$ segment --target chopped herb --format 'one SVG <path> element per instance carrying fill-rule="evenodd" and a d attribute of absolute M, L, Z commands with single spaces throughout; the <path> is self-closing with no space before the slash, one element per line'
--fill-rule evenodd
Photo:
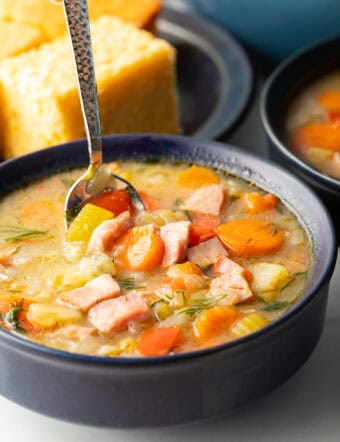
<path fill-rule="evenodd" d="M 268 312 L 272 312 L 282 310 L 292 305 L 292 303 L 291 302 L 283 301 L 276 301 L 266 305 L 266 306 L 261 309 Z"/>
<path fill-rule="evenodd" d="M 300 277 L 304 279 L 305 280 L 307 280 L 308 274 L 310 272 L 306 271 L 303 271 L 305 272 L 300 272 L 294 273 L 292 277 L 280 290 L 280 292 L 281 292 L 292 285 L 296 280 L 296 279 Z"/>
<path fill-rule="evenodd" d="M 231 195 L 230 198 L 231 202 L 233 202 L 237 201 L 240 197 L 241 196 L 235 195 Z"/>
<path fill-rule="evenodd" d="M 7 313 L 6 318 L 7 323 L 13 328 L 17 331 L 24 332 L 24 329 L 20 326 L 20 322 L 18 316 L 21 311 L 23 311 L 22 306 L 19 305 L 14 307 Z"/>
<path fill-rule="evenodd" d="M 13 242 L 13 243 L 24 240 L 34 240 L 41 239 L 41 237 L 46 235 L 49 232 L 45 231 L 29 229 L 18 226 L 5 225 L 0 227 L 0 233 L 5 233 L 11 235 L 3 239 L 7 242 Z"/>
<path fill-rule="evenodd" d="M 188 210 L 184 210 L 184 214 L 185 214 L 189 221 L 192 221 L 192 217 L 189 212 Z"/>
<path fill-rule="evenodd" d="M 276 206 L 276 211 L 280 214 L 284 214 L 284 210 L 283 207 L 279 206 Z"/>
<path fill-rule="evenodd" d="M 271 228 L 270 230 L 270 234 L 274 236 L 276 234 L 279 232 L 279 228 L 276 224 L 272 223 L 270 223 Z"/>
<path fill-rule="evenodd" d="M 145 286 L 140 284 L 138 284 L 134 278 L 126 278 L 118 280 L 119 285 L 123 288 L 127 290 L 140 289 L 145 288 Z"/>
<path fill-rule="evenodd" d="M 202 272 L 206 274 L 207 273 L 212 269 L 213 265 L 214 264 L 209 264 L 205 266 L 199 266 L 202 271 Z"/>
<path fill-rule="evenodd" d="M 175 208 L 177 208 L 183 205 L 184 203 L 183 199 L 181 198 L 176 198 L 176 201 L 175 199 L 174 204 Z"/>
<path fill-rule="evenodd" d="M 187 304 L 187 306 L 183 308 L 178 311 L 179 314 L 186 314 L 189 316 L 194 316 L 194 315 L 202 312 L 211 308 L 215 307 L 219 302 L 221 300 L 227 296 L 227 294 L 223 294 L 210 298 L 198 298 L 191 300 L 194 302 Z"/>
<path fill-rule="evenodd" d="M 10 289 L 7 291 L 13 294 L 20 293 L 24 292 L 22 291 L 24 290 L 16 289 Z"/>
<path fill-rule="evenodd" d="M 11 253 L 12 256 L 15 255 L 20 251 L 21 247 L 19 246 L 15 248 Z"/>

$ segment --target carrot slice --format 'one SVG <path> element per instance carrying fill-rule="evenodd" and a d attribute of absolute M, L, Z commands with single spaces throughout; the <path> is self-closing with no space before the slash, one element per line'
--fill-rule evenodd
<path fill-rule="evenodd" d="M 227 330 L 236 320 L 240 318 L 240 313 L 235 309 L 231 307 L 216 306 L 201 314 L 196 320 L 194 324 L 194 333 L 196 337 L 200 340 L 208 340 L 216 337 Z"/>
<path fill-rule="evenodd" d="M 251 192 L 249 193 L 245 193 L 244 198 L 245 203 L 248 213 L 254 214 L 275 208 L 278 204 L 278 200 L 276 196 L 272 194 L 263 195 L 259 193 L 255 192 Z"/>
<path fill-rule="evenodd" d="M 220 224 L 220 220 L 217 216 L 205 214 L 196 214 L 194 217 L 190 227 L 189 242 L 189 246 L 194 246 L 213 237 L 217 235 L 217 228 Z"/>
<path fill-rule="evenodd" d="M 139 194 L 144 204 L 145 208 L 148 212 L 152 212 L 156 210 L 158 208 L 157 205 L 153 199 L 144 192 L 139 192 Z"/>
<path fill-rule="evenodd" d="M 251 257 L 268 255 L 273 254 L 281 248 L 284 238 L 283 232 L 276 227 L 275 224 L 259 220 L 243 219 L 238 219 L 219 226 L 218 231 L 218 235 L 220 239 L 230 252 L 238 256 L 245 257 Z"/>
<path fill-rule="evenodd" d="M 190 261 L 185 261 L 187 262 L 172 265 L 168 268 L 166 272 L 167 276 L 175 278 L 179 278 L 183 276 L 184 275 L 203 275 L 203 273 L 201 269 L 194 263 Z"/>
<path fill-rule="evenodd" d="M 207 168 L 194 165 L 189 168 L 185 170 L 178 175 L 176 183 L 177 185 L 191 188 L 196 189 L 200 187 L 205 186 L 212 184 L 218 184 L 220 181 L 219 177 L 212 171 Z"/>
<path fill-rule="evenodd" d="M 121 264 L 127 269 L 139 271 L 149 271 L 159 266 L 162 261 L 164 253 L 164 245 L 162 240 L 158 235 L 154 225 L 146 225 L 144 226 L 137 226 L 132 228 L 126 233 L 121 242 L 123 245 L 123 249 L 119 257 Z"/>
<path fill-rule="evenodd" d="M 180 327 L 173 326 L 175 327 L 160 328 L 156 328 L 150 329 L 143 331 L 137 345 L 137 348 L 140 353 L 146 356 L 160 356 L 168 354 L 175 346 L 179 344 L 181 340 L 182 334 Z"/>
<path fill-rule="evenodd" d="M 330 90 L 324 92 L 319 95 L 318 100 L 322 107 L 323 106 L 327 111 L 332 112 L 340 112 L 340 90 Z"/>
<path fill-rule="evenodd" d="M 294 132 L 293 136 L 293 140 L 296 145 L 302 147 L 316 147 L 340 152 L 340 127 L 333 125 L 329 123 L 314 123 L 312 124 L 306 125 L 299 128 Z"/>
<path fill-rule="evenodd" d="M 86 203 L 91 203 L 102 208 L 112 212 L 116 216 L 123 212 L 128 210 L 132 213 L 133 209 L 128 192 L 120 188 L 120 190 L 107 190 L 100 193 L 86 200 Z"/>

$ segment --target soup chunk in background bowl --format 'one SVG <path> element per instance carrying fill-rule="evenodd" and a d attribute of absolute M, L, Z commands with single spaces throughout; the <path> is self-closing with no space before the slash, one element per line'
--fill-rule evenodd
<path fill-rule="evenodd" d="M 335 247 L 332 227 L 322 205 L 308 189 L 283 171 L 228 146 L 190 140 L 180 136 L 108 136 L 104 141 L 105 158 L 115 172 L 132 182 L 144 200 L 146 212 L 135 213 L 124 190 L 104 191 L 85 204 L 65 233 L 63 205 L 68 187 L 83 171 L 78 168 L 86 163 L 86 142 L 80 141 L 17 158 L 1 165 L 0 238 L 0 297 L 1 319 L 0 342 L 2 383 L 1 393 L 21 404 L 53 416 L 83 423 L 110 426 L 148 426 L 181 423 L 225 413 L 273 388 L 296 371 L 312 351 L 322 330 L 329 281 L 335 258 Z M 20 382 L 14 382 L 18 368 L 25 373 Z M 296 196 L 297 190 L 309 197 L 302 203 Z M 97 399 L 104 403 L 100 410 L 96 410 Z M 22 181 L 13 181 L 13 169 Z M 47 403 L 39 400 L 50 391 Z M 164 410 L 163 396 L 167 396 L 168 404 Z M 149 398 L 149 407 L 145 408 L 145 397 Z"/>
<path fill-rule="evenodd" d="M 339 48 L 340 38 L 337 37 L 301 51 L 284 62 L 277 68 L 266 82 L 261 99 L 261 110 L 262 120 L 269 142 L 271 157 L 308 183 L 319 195 L 329 209 L 333 219 L 338 237 L 340 226 L 338 218 L 338 212 L 340 197 L 340 128 L 339 124 L 340 106 L 340 79 Z"/>

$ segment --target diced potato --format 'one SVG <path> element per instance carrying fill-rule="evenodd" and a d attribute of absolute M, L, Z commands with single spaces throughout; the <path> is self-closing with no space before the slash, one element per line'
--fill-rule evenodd
<path fill-rule="evenodd" d="M 262 298 L 266 301 L 273 301 L 275 298 L 277 293 L 280 289 L 289 279 L 289 275 L 288 271 L 285 266 L 279 264 L 271 263 L 256 263 L 248 266 L 248 270 L 252 273 L 253 277 L 251 286 L 254 293 L 258 296 Z"/>
<path fill-rule="evenodd" d="M 138 223 L 143 224 L 155 224 L 159 226 L 162 226 L 169 223 L 184 220 L 188 219 L 187 218 L 182 211 L 175 211 L 167 209 L 159 209 L 152 212 L 142 212 L 139 220 L 138 218 Z"/>
<path fill-rule="evenodd" d="M 231 331 L 232 334 L 237 337 L 241 337 L 247 335 L 256 331 L 260 329 L 269 323 L 267 319 L 261 315 L 257 313 L 251 313 L 240 320 L 234 325 Z"/>
<path fill-rule="evenodd" d="M 332 159 L 334 152 L 330 150 L 316 147 L 312 147 L 308 148 L 307 153 L 308 158 L 313 165 L 319 166 L 321 161 L 322 162 Z"/>
<path fill-rule="evenodd" d="M 52 327 L 58 324 L 63 324 L 67 322 L 74 322 L 79 320 L 83 317 L 80 312 L 66 307 L 50 304 L 46 304 L 36 303 L 36 304 L 30 304 L 27 314 L 28 319 L 33 323 L 42 328 L 47 328 Z"/>
<path fill-rule="evenodd" d="M 111 212 L 95 205 L 89 203 L 85 205 L 73 221 L 66 235 L 67 241 L 83 241 L 87 242 L 89 240 L 94 229 L 103 222 L 113 218 L 114 214 Z"/>
<path fill-rule="evenodd" d="M 64 246 L 64 257 L 67 262 L 73 263 L 78 262 L 81 258 L 81 257 L 85 255 L 87 246 L 86 242 L 82 241 L 65 241 Z"/>
<path fill-rule="evenodd" d="M 158 302 L 154 305 L 154 312 L 156 317 L 160 322 L 170 316 L 173 312 L 173 308 L 167 303 L 162 301 Z"/>

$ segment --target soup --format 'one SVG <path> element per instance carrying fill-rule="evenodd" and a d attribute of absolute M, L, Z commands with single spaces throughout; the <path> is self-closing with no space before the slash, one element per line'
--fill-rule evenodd
<path fill-rule="evenodd" d="M 110 357 L 157 356 L 192 351 L 228 342 L 259 330 L 279 317 L 295 303 L 304 289 L 312 263 L 309 242 L 295 215 L 274 195 L 265 192 L 251 184 L 218 170 L 178 163 L 137 163 L 129 161 L 109 164 L 114 172 L 129 180 L 139 191 L 146 207 L 146 212 L 135 213 L 125 189 L 103 192 L 87 201 L 65 233 L 63 205 L 67 191 L 74 180 L 80 176 L 81 170 L 62 172 L 35 182 L 4 197 L 0 203 L 0 326 L 5 329 L 37 343 L 65 351 Z"/>
<path fill-rule="evenodd" d="M 309 164 L 324 173 L 333 177 L 340 179 L 340 70 L 322 78 L 308 87 L 298 96 L 290 109 L 288 114 L 287 125 L 288 143 L 294 153 Z"/>

